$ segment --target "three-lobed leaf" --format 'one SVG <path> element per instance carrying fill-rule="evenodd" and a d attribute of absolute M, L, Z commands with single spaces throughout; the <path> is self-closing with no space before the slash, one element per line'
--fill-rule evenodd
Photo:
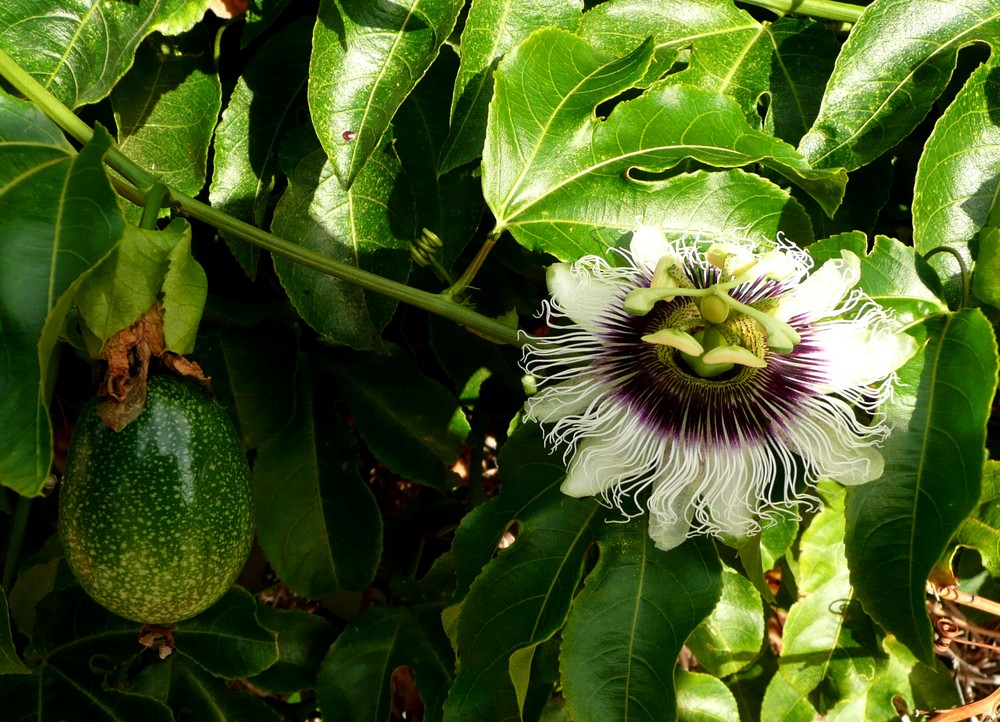
<path fill-rule="evenodd" d="M 671 194 L 661 175 L 688 159 L 723 169 L 762 163 L 807 190 L 831 214 L 844 193 L 845 172 L 812 169 L 789 145 L 748 125 L 737 103 L 726 95 L 684 84 L 659 81 L 635 99 L 618 103 L 604 120 L 594 115 L 595 106 L 639 84 L 652 58 L 652 43 L 647 41 L 622 58 L 609 57 L 580 38 L 554 28 L 536 32 L 503 60 L 498 70 L 483 162 L 483 192 L 500 228 L 508 228 L 522 244 L 567 258 L 566 248 L 593 249 L 594 227 L 604 227 L 604 232 L 634 230 L 638 224 L 665 228 L 662 196 Z M 595 201 L 602 198 L 615 198 L 614 204 Z"/>

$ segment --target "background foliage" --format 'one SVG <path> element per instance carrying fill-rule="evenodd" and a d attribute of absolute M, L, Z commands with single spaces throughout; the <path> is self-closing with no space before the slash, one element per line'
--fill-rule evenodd
<path fill-rule="evenodd" d="M 720 0 L 345 0 L 251 0 L 246 13 L 226 21 L 206 11 L 206 0 L 5 0 L 0 12 L 0 69 L 0 192 L 0 533 L 5 558 L 0 603 L 0 717 L 12 720 L 414 720 L 884 720 L 961 703 L 935 646 L 924 590 L 927 578 L 989 591 L 1000 568 L 996 473 L 986 462 L 997 370 L 994 322 L 1000 302 L 1000 89 L 992 48 L 1000 34 L 1000 0 L 877 0 L 867 7 L 806 0 L 791 14 Z M 524 399 L 516 347 L 489 342 L 545 330 L 537 317 L 547 264 L 623 246 L 640 221 L 669 236 L 761 240 L 783 233 L 821 262 L 848 248 L 863 257 L 861 286 L 921 343 L 921 351 L 900 371 L 883 479 L 856 488 L 822 484 L 823 510 L 771 527 L 740 551 L 698 537 L 667 553 L 653 548 L 641 517 L 624 524 L 595 501 L 560 494 L 564 465 L 517 416 Z M 175 627 L 175 652 L 164 660 L 138 643 L 138 626 L 101 609 L 80 591 L 63 563 L 55 531 L 57 485 L 74 419 L 90 395 L 103 344 L 159 300 L 164 309 L 167 348 L 200 362 L 237 427 L 253 467 L 258 544 L 238 585 L 208 611 Z M 67 107 L 94 128 L 92 137 L 67 121 Z M 45 90 L 25 93 L 18 65 Z M 154 181 L 169 186 L 162 211 Z M 443 242 L 434 253 L 423 228 Z"/>

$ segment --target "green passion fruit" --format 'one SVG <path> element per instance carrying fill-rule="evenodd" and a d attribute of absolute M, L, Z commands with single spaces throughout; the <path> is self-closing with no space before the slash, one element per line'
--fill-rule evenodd
<path fill-rule="evenodd" d="M 243 569 L 252 544 L 253 526 L 249 468 L 238 437 L 227 415 L 192 384 L 170 377 L 150 377 L 145 408 L 138 417 L 118 433 L 107 427 L 97 414 L 97 398 L 84 408 L 71 441 L 59 498 L 59 530 L 68 564 L 85 591 L 97 602 L 122 617 L 147 624 L 168 625 L 195 615 L 219 600 Z"/>

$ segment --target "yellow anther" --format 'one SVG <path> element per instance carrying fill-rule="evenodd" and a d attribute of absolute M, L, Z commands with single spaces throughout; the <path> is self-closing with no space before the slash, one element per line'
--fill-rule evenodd
<path fill-rule="evenodd" d="M 742 275 L 752 268 L 758 262 L 756 256 L 746 248 L 732 243 L 718 242 L 712 244 L 707 250 L 705 256 L 709 263 L 723 271 L 726 276 L 735 277 Z"/>
<path fill-rule="evenodd" d="M 766 362 L 751 351 L 741 346 L 735 345 L 727 345 L 725 346 L 718 346 L 705 353 L 702 357 L 703 362 L 710 365 L 721 364 L 736 364 L 756 368 L 766 368 Z"/>
<path fill-rule="evenodd" d="M 702 346 L 694 337 L 687 333 L 676 329 L 668 328 L 664 328 L 652 334 L 646 335 L 642 337 L 642 341 L 649 343 L 667 346 L 678 349 L 683 353 L 695 356 L 700 356 L 704 350 Z"/>
<path fill-rule="evenodd" d="M 677 259 L 672 255 L 664 255 L 659 260 L 654 270 L 650 285 L 650 288 L 674 288 L 678 287 L 678 283 L 675 277 L 671 274 L 671 270 L 679 265 Z"/>

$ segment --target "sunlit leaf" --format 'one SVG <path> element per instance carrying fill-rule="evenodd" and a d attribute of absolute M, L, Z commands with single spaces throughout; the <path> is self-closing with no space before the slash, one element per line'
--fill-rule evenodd
<path fill-rule="evenodd" d="M 937 123 L 926 144 L 917 167 L 913 203 L 913 243 L 919 253 L 925 254 L 943 245 L 959 253 L 968 269 L 974 256 L 970 243 L 987 223 L 996 204 L 998 178 L 995 169 L 1000 160 L 1000 78 L 996 61 L 979 67 L 964 85 Z M 958 298 L 960 280 L 958 263 L 949 253 L 934 255 L 931 263 L 942 275 L 953 297 Z M 1000 4 L 995 11 L 1000 19 Z M 989 279 L 977 278 L 979 284 Z"/>
<path fill-rule="evenodd" d="M 944 90 L 955 67 L 958 50 L 964 45 L 979 40 L 994 43 L 1000 24 L 1000 4 L 996 0 L 946 1 L 935 3 L 932 10 L 920 0 L 877 0 L 868 6 L 844 43 L 828 85 L 820 112 L 812 128 L 800 142 L 800 150 L 817 168 L 842 166 L 850 170 L 866 165 L 906 137 L 927 114 L 932 104 Z M 932 204 L 928 211 L 936 212 L 937 204 Z"/>
<path fill-rule="evenodd" d="M 212 40 L 207 32 L 192 32 L 180 38 L 153 36 L 138 49 L 134 65 L 116 86 L 111 96 L 118 133 L 118 147 L 131 159 L 158 175 L 163 182 L 188 195 L 197 196 L 205 182 L 209 147 L 221 105 L 221 86 L 212 58 Z"/>
<path fill-rule="evenodd" d="M 925 607 L 925 581 L 957 528 L 979 502 L 987 419 L 996 385 L 997 367 L 996 343 L 989 323 L 978 310 L 967 310 L 926 320 L 919 329 L 923 350 L 900 369 L 895 398 L 884 408 L 893 430 L 884 447 L 885 471 L 880 481 L 849 488 L 847 506 L 847 556 L 851 571 L 851 582 L 866 612 L 888 631 L 893 633 L 921 660 L 929 663 L 933 659 L 932 632 Z"/>
<path fill-rule="evenodd" d="M 726 677 L 747 667 L 758 657 L 762 647 L 766 628 L 761 596 L 751 582 L 728 567 L 723 567 L 721 595 L 714 609 L 687 638 L 686 643 L 704 669 L 717 677 Z"/>
<path fill-rule="evenodd" d="M 442 150 L 440 165 L 444 172 L 476 159 L 481 155 L 486 131 L 488 105 L 493 94 L 493 72 L 500 59 L 535 30 L 551 26 L 574 30 L 581 21 L 582 0 L 545 0 L 525 3 L 519 0 L 473 0 L 461 36 L 461 65 L 455 82 L 451 106 L 450 128 Z"/>
<path fill-rule="evenodd" d="M 365 165 L 381 146 L 393 115 L 430 65 L 453 28 L 463 4 L 463 0 L 404 0 L 400 2 L 385 0 L 322 0 L 314 31 L 308 95 L 313 121 L 322 145 L 331 161 L 332 172 L 344 189 L 349 189 Z"/>
<path fill-rule="evenodd" d="M 389 144 L 375 153 L 348 193 L 342 189 L 324 152 L 318 149 L 307 154 L 289 174 L 290 186 L 276 208 L 271 230 L 278 235 L 296 241 L 304 247 L 329 257 L 400 282 L 406 281 L 410 267 L 410 242 L 414 236 L 412 224 L 412 201 L 403 189 L 400 165 Z M 359 348 L 373 348 L 379 345 L 379 333 L 388 322 L 396 306 L 394 301 L 286 259 L 275 257 L 275 268 L 293 304 L 303 319 L 320 333 L 339 343 Z"/>
<path fill-rule="evenodd" d="M 429 610 L 420 613 L 415 610 L 373 608 L 353 619 L 348 629 L 340 635 L 323 661 L 317 683 L 317 699 L 324 717 L 362 722 L 381 722 L 389 718 L 392 704 L 393 675 L 409 668 L 424 705 L 424 719 L 430 722 L 442 720 L 442 705 L 453 675 L 454 660 L 438 616 Z"/>
<path fill-rule="evenodd" d="M 985 463 L 982 479 L 982 489 L 979 508 L 963 521 L 955 536 L 956 543 L 976 549 L 980 553 L 983 564 L 994 577 L 1000 577 L 1000 502 L 1000 462 L 989 460 Z"/>
<path fill-rule="evenodd" d="M 246 222 L 263 228 L 279 170 L 278 151 L 286 130 L 299 121 L 300 110 L 304 110 L 311 35 L 311 26 L 306 17 L 290 25 L 257 51 L 238 80 L 216 131 L 214 149 L 214 168 L 209 196 L 213 207 Z M 256 276 L 259 248 L 235 239 L 227 239 L 234 254 L 251 278 Z"/>
<path fill-rule="evenodd" d="M 677 719 L 681 722 L 720 722 L 739 719 L 737 704 L 732 694 L 723 681 L 711 675 L 688 672 L 678 669 L 674 675 L 675 690 L 677 698 Z"/>
<path fill-rule="evenodd" d="M 353 435 L 329 404 L 315 404 L 308 363 L 300 360 L 295 415 L 284 430 L 260 446 L 253 471 L 258 540 L 276 573 L 292 590 L 309 597 L 321 597 L 340 589 L 362 589 L 373 579 L 381 551 L 381 521 L 375 500 L 356 469 L 357 449 Z"/>
<path fill-rule="evenodd" d="M 11 0 L 0 4 L 0 46 L 49 91 L 71 108 L 98 101 L 106 96 L 131 65 L 137 45 L 154 30 L 174 35 L 190 28 L 204 15 L 205 3 L 201 0 L 149 0 L 145 2 L 107 2 L 103 0 Z"/>
<path fill-rule="evenodd" d="M 177 242 L 167 255 L 168 264 L 162 287 L 163 325 L 165 348 L 169 351 L 181 354 L 190 353 L 193 349 L 208 290 L 208 281 L 205 271 L 192 255 L 190 228 L 185 228 Z"/>
<path fill-rule="evenodd" d="M 840 202 L 847 176 L 841 171 L 814 171 L 789 145 L 747 125 L 742 112 L 731 97 L 683 84 L 657 83 L 638 98 L 617 104 L 605 121 L 594 116 L 594 106 L 634 86 L 646 72 L 653 48 L 648 41 L 620 60 L 607 56 L 577 37 L 555 29 L 539 31 L 505 58 L 498 70 L 483 163 L 484 194 L 501 228 L 508 228 L 525 246 L 573 258 L 566 248 L 594 248 L 593 229 L 633 230 L 640 222 L 657 228 L 666 225 L 662 209 L 669 184 L 642 179 L 644 174 L 661 174 L 688 158 L 724 169 L 761 162 L 809 191 L 831 213 Z M 597 203 L 599 198 L 616 198 L 615 203 Z"/>
<path fill-rule="evenodd" d="M 595 569 L 589 574 L 582 592 L 574 601 L 563 635 L 561 662 L 562 681 L 570 715 L 579 720 L 670 720 L 673 706 L 673 673 L 677 657 L 688 634 L 708 615 L 718 600 L 722 586 L 721 569 L 713 543 L 705 538 L 691 540 L 667 553 L 656 549 L 648 534 L 644 518 L 620 525 L 606 525 L 599 529 L 600 558 Z M 698 697 L 692 683 L 691 697 Z"/>
<path fill-rule="evenodd" d="M 24 495 L 35 496 L 48 475 L 52 457 L 52 438 L 48 408 L 50 360 L 71 298 L 75 282 L 113 248 L 125 228 L 115 197 L 103 168 L 103 157 L 111 139 L 102 130 L 76 155 L 47 119 L 22 102 L 0 94 L 0 239 L 0 325 L 0 344 L 4 349 L 4 360 L 0 364 L 0 416 L 5 419 L 5 431 L 0 437 L 0 482 Z"/>

